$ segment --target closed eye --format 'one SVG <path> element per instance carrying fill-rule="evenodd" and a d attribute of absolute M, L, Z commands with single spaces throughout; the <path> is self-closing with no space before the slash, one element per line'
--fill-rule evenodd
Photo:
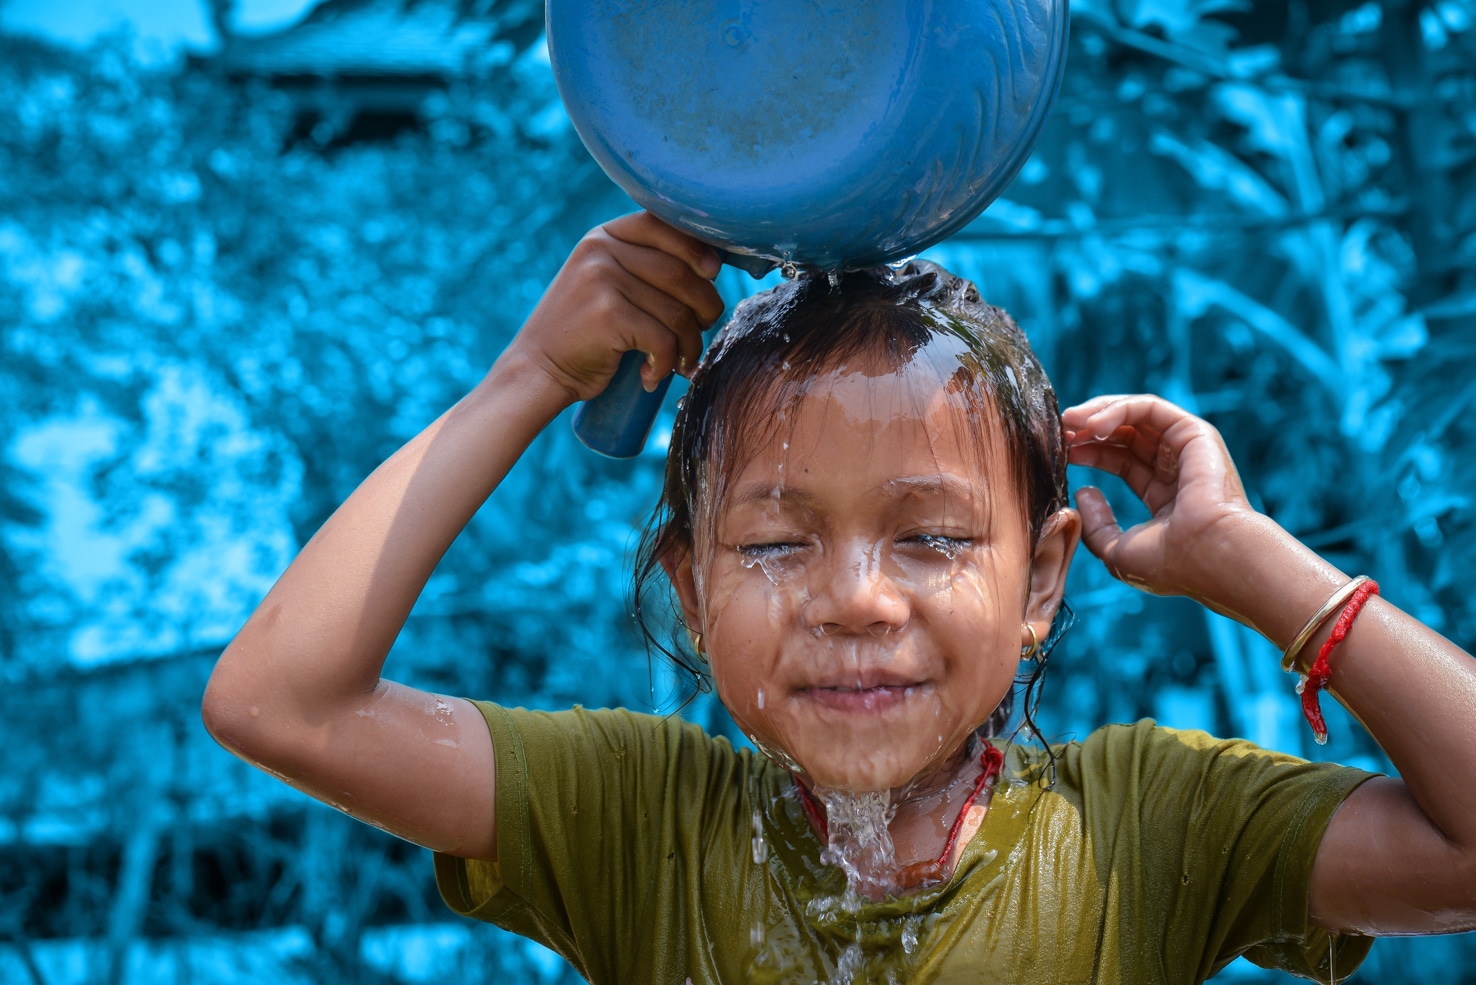
<path fill-rule="evenodd" d="M 934 550 L 951 559 L 973 546 L 974 542 L 972 538 L 933 534 L 918 534 L 907 538 L 908 542 L 916 543 Z"/>
<path fill-rule="evenodd" d="M 794 553 L 806 545 L 800 542 L 766 542 L 761 543 L 737 545 L 736 550 L 742 560 L 753 561 L 785 557 Z"/>

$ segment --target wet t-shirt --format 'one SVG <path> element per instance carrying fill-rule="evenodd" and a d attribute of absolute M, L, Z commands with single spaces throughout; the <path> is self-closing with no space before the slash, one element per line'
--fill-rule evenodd
<path fill-rule="evenodd" d="M 498 864 L 436 855 L 437 884 L 452 909 L 537 940 L 561 954 L 591 982 L 648 985 L 844 982 L 1177 985 L 1205 980 L 1237 956 L 1327 982 L 1330 950 L 1339 981 L 1365 957 L 1371 939 L 1330 935 L 1308 924 L 1309 873 L 1323 831 L 1340 802 L 1370 774 L 1269 752 L 1249 743 L 1157 727 L 1150 721 L 1101 728 L 1082 741 L 1058 747 L 1053 785 L 1041 749 L 1012 745 L 983 821 L 947 884 L 898 899 L 869 902 L 846 897 L 843 873 L 818 861 L 823 847 L 807 823 L 788 772 L 689 723 L 616 710 L 543 713 L 482 704 L 496 751 Z"/>

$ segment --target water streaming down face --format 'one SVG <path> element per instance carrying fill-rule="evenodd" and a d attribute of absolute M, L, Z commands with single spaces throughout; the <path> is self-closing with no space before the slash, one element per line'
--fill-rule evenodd
<path fill-rule="evenodd" d="M 957 374 L 951 385 L 974 398 L 970 412 L 979 441 L 993 425 L 1004 425 L 1006 468 L 1025 495 L 1032 531 L 1038 531 L 1046 516 L 1065 503 L 1065 474 L 1054 394 L 1022 334 L 1005 313 L 982 302 L 973 285 L 930 263 L 903 260 L 884 268 L 827 272 L 786 269 L 787 282 L 743 302 L 705 357 L 689 394 L 682 399 L 670 449 L 663 497 L 643 545 L 637 577 L 637 614 L 652 643 L 660 643 L 648 624 L 648 590 L 660 590 L 659 563 L 671 548 L 692 549 L 696 503 L 710 501 L 751 445 L 768 441 L 784 429 L 784 403 L 817 369 L 842 368 L 848 360 L 880 360 L 898 367 L 938 336 L 954 336 L 968 351 L 948 370 Z M 674 652 L 674 659 L 697 675 L 707 670 L 694 658 Z"/>
<path fill-rule="evenodd" d="M 921 775 L 958 765 L 949 761 L 1008 692 L 1015 672 L 1019 613 L 1010 611 L 1025 594 L 1029 562 L 1025 521 L 994 513 L 1011 492 L 988 467 L 990 455 L 958 421 L 969 408 L 965 396 L 949 390 L 963 344 L 947 335 L 899 369 L 851 366 L 815 373 L 784 405 L 784 426 L 733 475 L 704 474 L 701 487 L 713 493 L 693 508 L 697 533 L 693 567 L 700 618 L 720 696 L 741 728 L 763 748 L 782 748 L 820 785 L 836 790 L 904 792 Z M 976 659 L 982 643 L 990 659 Z"/>

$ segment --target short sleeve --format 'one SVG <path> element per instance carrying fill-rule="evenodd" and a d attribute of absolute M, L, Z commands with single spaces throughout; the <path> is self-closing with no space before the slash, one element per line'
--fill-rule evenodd
<path fill-rule="evenodd" d="M 1095 839 L 1106 844 L 1105 856 L 1119 877 L 1122 907 L 1139 917 L 1140 947 L 1158 948 L 1166 980 L 1204 980 L 1242 954 L 1256 964 L 1326 981 L 1330 959 L 1341 981 L 1367 956 L 1372 938 L 1329 934 L 1308 921 L 1310 873 L 1325 829 L 1346 796 L 1373 774 L 1268 751 L 1244 740 L 1218 740 L 1202 732 L 1160 728 L 1146 720 L 1131 726 L 1109 726 L 1090 737 L 1081 749 L 1083 771 L 1106 779 L 1083 788 Z"/>
<path fill-rule="evenodd" d="M 628 975 L 621 955 L 653 932 L 654 915 L 681 909 L 681 900 L 667 898 L 681 889 L 669 871 L 700 820 L 683 814 L 678 805 L 701 799 L 682 796 L 683 788 L 704 781 L 715 744 L 695 725 L 618 710 L 535 712 L 478 702 L 491 732 L 496 760 L 497 863 L 435 855 L 437 886 L 450 909 L 537 940 L 561 954 L 589 981 L 619 980 Z"/>

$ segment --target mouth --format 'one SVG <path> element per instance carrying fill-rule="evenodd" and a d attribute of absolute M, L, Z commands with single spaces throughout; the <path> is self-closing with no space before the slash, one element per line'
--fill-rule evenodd
<path fill-rule="evenodd" d="M 837 711 L 853 713 L 879 713 L 899 707 L 921 692 L 925 686 L 915 683 L 882 683 L 869 686 L 844 685 L 834 686 L 812 686 L 800 690 L 800 696 L 826 708 Z"/>

